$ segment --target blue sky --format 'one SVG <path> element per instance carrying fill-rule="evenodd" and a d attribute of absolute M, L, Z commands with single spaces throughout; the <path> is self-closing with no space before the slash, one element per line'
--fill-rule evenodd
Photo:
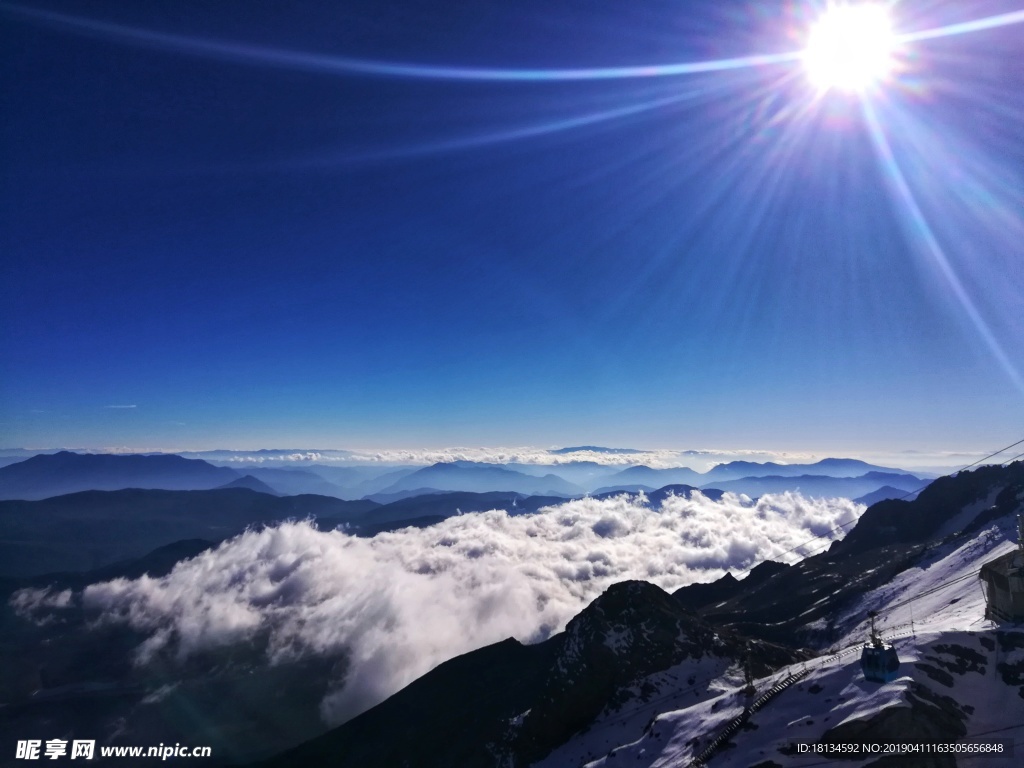
<path fill-rule="evenodd" d="M 2 198 L 0 202 L 0 445 L 146 448 L 406 446 L 611 443 L 655 447 L 735 446 L 818 451 L 981 450 L 1009 443 L 1024 431 L 1021 220 L 1024 161 L 1017 131 L 1024 110 L 1023 23 L 907 44 L 895 80 L 866 97 L 811 91 L 797 62 L 683 76 L 567 81 L 460 81 L 348 73 L 260 58 L 266 50 L 439 66 L 530 69 L 634 66 L 785 52 L 801 48 L 814 4 L 650 3 L 632 10 L 612 2 L 445 3 L 139 3 L 0 3 Z M 1006 2 L 899 4 L 898 31 L 928 29 L 1016 10 Z M 217 53 L 219 43 L 250 46 L 243 57 Z"/>

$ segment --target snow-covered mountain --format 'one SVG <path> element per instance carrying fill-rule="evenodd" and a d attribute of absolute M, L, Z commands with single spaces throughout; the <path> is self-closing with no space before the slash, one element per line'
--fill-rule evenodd
<path fill-rule="evenodd" d="M 530 647 L 509 639 L 444 663 L 380 705 L 336 729 L 270 761 L 273 766 L 337 765 L 342 766 L 524 766 L 542 759 L 581 730 L 600 728 L 595 723 L 611 717 L 620 726 L 619 733 L 638 731 L 662 705 L 708 699 L 738 679 L 741 660 L 749 655 L 753 668 L 764 671 L 801 659 L 800 652 L 762 641 L 751 642 L 730 631 L 718 631 L 689 612 L 661 588 L 639 580 L 615 584 L 570 621 L 565 631 Z"/>
<path fill-rule="evenodd" d="M 1016 745 L 1016 756 L 972 758 L 965 752 L 953 763 L 902 760 L 899 765 L 962 765 L 1019 766 L 1024 737 L 1024 631 L 986 620 L 984 598 L 977 578 L 981 564 L 1014 548 L 1015 525 L 1005 517 L 971 537 L 953 537 L 890 582 L 862 595 L 835 618 L 843 636 L 807 661 L 787 666 L 755 682 L 754 696 L 744 696 L 737 681 L 727 690 L 684 706 L 666 706 L 631 734 L 622 732 L 614 745 L 602 724 L 622 720 L 620 712 L 596 720 L 589 732 L 575 736 L 537 766 L 690 766 L 758 698 L 786 679 L 806 673 L 750 716 L 706 761 L 707 765 L 729 768 L 847 764 L 825 754 L 817 762 L 796 751 L 798 743 L 853 744 L 896 742 L 955 742 L 978 745 L 1004 740 Z M 865 681 L 859 661 L 867 630 L 863 620 L 870 609 L 879 612 L 881 635 L 895 645 L 901 661 L 897 679 L 884 684 Z"/>
<path fill-rule="evenodd" d="M 961 750 L 1002 747 L 994 756 L 915 754 L 894 766 L 1017 766 L 1024 746 L 1024 629 L 985 619 L 985 601 L 978 575 L 981 565 L 1017 547 L 1016 515 L 1024 509 L 1024 463 L 987 468 L 937 481 L 912 502 L 883 502 L 868 510 L 847 539 L 794 565 L 763 564 L 741 579 L 728 576 L 714 583 L 684 587 L 672 597 L 643 581 L 614 585 L 555 636 L 536 646 L 523 646 L 511 640 L 470 653 L 442 665 L 375 708 L 308 743 L 269 761 L 267 765 L 487 766 L 547 768 L 704 765 L 744 768 L 849 764 L 885 766 L 878 755 L 861 755 L 849 761 L 821 753 L 815 760 L 800 752 L 801 744 L 959 743 Z M 878 612 L 878 631 L 897 648 L 901 663 L 893 681 L 883 684 L 866 681 L 859 663 L 870 611 Z M 744 667 L 754 681 L 746 687 Z"/>

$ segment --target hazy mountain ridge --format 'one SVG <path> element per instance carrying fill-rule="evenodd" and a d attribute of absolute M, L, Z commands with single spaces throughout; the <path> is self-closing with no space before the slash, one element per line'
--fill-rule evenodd
<path fill-rule="evenodd" d="M 244 488 L 258 492 L 276 496 L 280 494 L 268 485 L 250 474 L 248 474 L 217 488 L 219 489 Z"/>
<path fill-rule="evenodd" d="M 871 506 L 877 502 L 889 499 L 905 499 L 909 500 L 916 498 L 917 492 L 908 492 L 901 489 L 886 485 L 855 499 L 856 502 L 867 506 Z"/>
<path fill-rule="evenodd" d="M 746 477 L 735 480 L 720 480 L 701 486 L 756 497 L 764 494 L 797 491 L 806 496 L 816 496 L 855 498 L 866 495 L 886 486 L 897 488 L 905 495 L 922 489 L 929 482 L 910 474 L 892 474 L 873 472 L 857 477 L 833 477 L 818 475 L 805 475 Z"/>
<path fill-rule="evenodd" d="M 0 468 L 0 499 L 21 499 L 32 500 L 87 490 L 117 490 L 125 488 L 158 488 L 166 490 L 205 490 L 215 488 L 239 479 L 243 474 L 230 469 L 213 466 L 204 461 L 184 458 L 172 454 L 153 456 L 134 454 L 81 454 L 63 451 L 55 454 L 43 454 Z"/>
<path fill-rule="evenodd" d="M 175 490 L 201 490 L 224 486 L 248 474 L 282 495 L 317 494 L 343 499 L 357 499 L 384 494 L 394 501 L 399 494 L 412 495 L 419 490 L 488 492 L 502 491 L 570 497 L 619 489 L 635 492 L 643 487 L 654 489 L 674 484 L 733 490 L 751 495 L 789 490 L 811 483 L 815 494 L 861 497 L 887 484 L 903 488 L 915 475 L 850 459 L 825 459 L 817 463 L 789 465 L 740 461 L 721 464 L 703 474 L 684 467 L 658 469 L 640 465 L 618 469 L 586 460 L 556 464 L 492 464 L 469 461 L 446 461 L 423 467 L 363 466 L 327 466 L 309 458 L 302 461 L 280 461 L 267 466 L 260 462 L 224 462 L 220 451 L 185 456 L 208 455 L 213 464 L 198 458 L 185 458 L 172 454 L 81 454 L 65 451 L 41 454 L 0 467 L 0 498 L 38 499 L 84 490 L 113 490 L 136 487 Z M 286 451 L 267 450 L 258 457 L 286 455 Z M 776 480 L 756 482 L 754 478 L 770 476 Z M 837 480 L 830 485 L 823 477 Z"/>
<path fill-rule="evenodd" d="M 790 477 L 808 474 L 836 477 L 858 477 L 870 472 L 879 472 L 887 474 L 903 474 L 905 470 L 875 465 L 857 459 L 837 458 L 826 458 L 810 464 L 799 463 L 783 464 L 772 462 L 763 463 L 742 461 L 735 461 L 717 465 L 706 472 L 705 477 L 716 480 L 738 479 L 742 477 L 758 477 L 771 476 Z"/>
<path fill-rule="evenodd" d="M 278 497 L 241 487 L 200 491 L 172 491 L 152 489 L 126 489 L 114 491 L 84 491 L 36 501 L 0 500 L 0 576 L 28 576 L 54 571 L 92 569 L 124 559 L 138 557 L 155 548 L 181 539 L 198 538 L 218 541 L 239 534 L 250 526 L 267 524 L 291 518 L 329 517 L 340 522 L 355 519 L 379 505 L 368 501 L 345 501 L 328 497 L 307 495 Z"/>
<path fill-rule="evenodd" d="M 503 466 L 460 461 L 435 464 L 415 471 L 403 477 L 393 484 L 383 489 L 381 493 L 392 493 L 424 487 L 450 491 L 486 492 L 491 491 L 511 491 L 535 495 L 558 495 L 566 497 L 583 494 L 585 490 L 551 473 L 538 477 L 507 469 Z"/>
<path fill-rule="evenodd" d="M 613 448 L 598 446 L 574 446 L 555 449 L 550 449 L 550 453 L 557 455 L 576 453 L 580 452 L 603 453 L 628 454 L 643 453 L 644 451 L 640 449 L 624 448 Z"/>

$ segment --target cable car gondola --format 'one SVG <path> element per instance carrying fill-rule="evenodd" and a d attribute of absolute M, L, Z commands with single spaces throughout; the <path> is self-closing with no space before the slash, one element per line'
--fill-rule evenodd
<path fill-rule="evenodd" d="M 889 682 L 896 679 L 900 663 L 895 648 L 891 645 L 886 645 L 877 634 L 874 622 L 877 613 L 872 610 L 869 614 L 871 621 L 870 641 L 863 648 L 861 658 L 861 667 L 866 680 L 881 683 Z"/>

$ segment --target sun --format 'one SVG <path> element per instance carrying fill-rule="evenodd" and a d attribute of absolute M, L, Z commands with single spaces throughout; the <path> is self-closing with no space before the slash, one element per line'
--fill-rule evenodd
<path fill-rule="evenodd" d="M 803 58 L 809 80 L 822 92 L 833 88 L 850 92 L 862 92 L 874 83 L 884 80 L 891 71 L 895 37 L 892 31 L 888 7 L 876 4 L 830 5 L 824 14 L 812 28 Z"/>

